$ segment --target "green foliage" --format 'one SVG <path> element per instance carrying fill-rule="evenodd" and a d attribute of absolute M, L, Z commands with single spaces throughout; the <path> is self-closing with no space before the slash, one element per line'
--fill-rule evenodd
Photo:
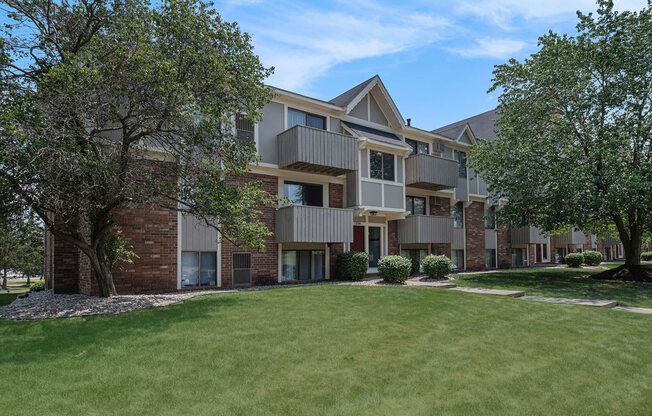
<path fill-rule="evenodd" d="M 368 267 L 369 260 L 366 252 L 351 251 L 349 252 L 342 253 L 337 256 L 336 263 L 337 275 L 339 279 L 346 280 L 359 280 L 365 277 Z"/>
<path fill-rule="evenodd" d="M 569 267 L 573 267 L 575 268 L 580 267 L 583 262 L 584 264 L 584 257 L 582 253 L 570 253 L 565 256 L 564 261 Z"/>
<path fill-rule="evenodd" d="M 595 266 L 599 265 L 602 261 L 602 255 L 600 252 L 592 250 L 588 250 L 583 253 L 584 260 L 585 264 L 591 266 Z"/>
<path fill-rule="evenodd" d="M 585 229 L 602 229 L 613 223 L 625 246 L 638 246 L 642 235 L 649 233 L 652 220 L 652 115 L 650 111 L 650 92 L 652 85 L 652 12 L 649 4 L 639 12 L 616 12 L 611 1 L 600 0 L 596 14 L 579 14 L 576 36 L 562 35 L 551 32 L 538 38 L 540 50 L 523 61 L 512 60 L 495 68 L 492 91 L 501 91 L 498 108 L 497 140 L 483 141 L 470 152 L 471 163 L 488 183 L 489 192 L 497 199 L 506 198 L 510 203 L 499 211 L 499 221 L 516 225 L 534 225 L 546 231 L 557 231 L 574 227 Z"/>
<path fill-rule="evenodd" d="M 646 261 L 652 261 L 652 252 L 645 252 L 641 253 L 641 260 Z"/>
<path fill-rule="evenodd" d="M 105 240 L 105 250 L 108 264 L 113 267 L 117 262 L 129 264 L 133 264 L 133 260 L 140 257 L 133 251 L 133 245 L 123 238 L 122 230 L 118 230 L 116 231 L 108 231 Z"/>
<path fill-rule="evenodd" d="M 409 277 L 412 266 L 412 262 L 407 258 L 395 255 L 392 255 L 381 258 L 378 264 L 378 272 L 380 277 L 387 283 L 404 283 L 407 278 Z"/>
<path fill-rule="evenodd" d="M 411 263 L 410 275 L 415 275 L 419 273 L 420 271 L 421 266 L 420 261 L 418 258 L 412 258 L 410 259 Z"/>
<path fill-rule="evenodd" d="M 452 269 L 452 264 L 451 260 L 447 257 L 443 255 L 434 255 L 430 254 L 424 258 L 423 263 L 423 267 L 425 272 L 429 277 L 434 278 L 440 279 L 451 273 Z"/>
<path fill-rule="evenodd" d="M 29 291 L 32 292 L 42 291 L 45 289 L 45 285 L 44 281 L 38 281 L 32 284 L 31 285 Z"/>

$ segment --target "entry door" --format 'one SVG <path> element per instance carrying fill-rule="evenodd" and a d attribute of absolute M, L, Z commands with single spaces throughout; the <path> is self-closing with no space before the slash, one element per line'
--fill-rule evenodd
<path fill-rule="evenodd" d="M 358 251 L 363 252 L 365 251 L 364 240 L 364 226 L 354 226 L 353 229 L 354 233 L 354 237 L 353 242 L 350 246 L 350 251 Z"/>
<path fill-rule="evenodd" d="M 541 263 L 542 261 L 542 245 L 540 244 L 536 244 L 536 261 L 537 263 Z"/>
<path fill-rule="evenodd" d="M 381 254 L 381 227 L 368 226 L 368 245 L 369 263 L 369 267 L 374 268 L 378 266 L 378 262 L 380 258 Z"/>

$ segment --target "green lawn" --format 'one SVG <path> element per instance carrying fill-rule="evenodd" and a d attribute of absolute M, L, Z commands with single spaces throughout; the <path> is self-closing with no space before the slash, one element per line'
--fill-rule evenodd
<path fill-rule="evenodd" d="M 123 315 L 27 322 L 0 322 L 0 376 L 4 400 L 0 401 L 0 414 L 131 415 L 297 415 L 557 415 L 652 415 L 652 317 L 608 309 L 537 303 L 510 298 L 423 288 L 316 286 L 206 296 L 164 309 L 140 311 Z"/>
<path fill-rule="evenodd" d="M 589 298 L 617 300 L 621 305 L 647 307 L 652 307 L 652 283 L 623 282 L 601 281 L 584 278 L 590 274 L 599 272 L 601 270 L 594 270 L 563 268 L 549 268 L 547 269 L 523 269 L 465 275 L 461 274 L 455 275 L 455 284 L 462 286 L 523 290 L 528 295 L 573 298 Z M 606 264 L 608 268 L 613 264 Z"/>
<path fill-rule="evenodd" d="M 8 280 L 8 292 L 0 289 L 0 306 L 8 304 L 12 302 L 20 294 L 28 291 L 29 287 L 24 286 L 27 280 L 18 280 Z M 32 280 L 32 283 L 35 283 L 39 280 Z"/>

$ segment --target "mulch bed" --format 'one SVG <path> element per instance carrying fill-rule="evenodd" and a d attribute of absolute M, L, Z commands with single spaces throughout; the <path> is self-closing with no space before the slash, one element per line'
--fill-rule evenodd
<path fill-rule="evenodd" d="M 591 275 L 589 278 L 599 280 L 617 280 L 624 281 L 647 282 L 652 283 L 652 268 L 648 266 L 638 265 L 639 266 L 629 265 L 623 265 L 616 268 L 603 271 L 603 272 Z"/>

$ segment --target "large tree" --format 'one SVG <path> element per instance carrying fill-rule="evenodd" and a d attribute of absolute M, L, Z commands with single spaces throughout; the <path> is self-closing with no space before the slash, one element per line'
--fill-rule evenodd
<path fill-rule="evenodd" d="M 249 36 L 234 23 L 223 21 L 210 4 L 197 0 L 167 0 L 153 6 L 144 0 L 79 0 L 55 2 L 48 0 L 1 0 L 14 23 L 6 28 L 0 40 L 0 83 L 2 87 L 0 118 L 0 182 L 36 213 L 55 236 L 78 247 L 88 258 L 102 297 L 116 294 L 110 269 L 117 254 L 126 252 L 113 216 L 118 208 L 136 204 L 155 204 L 195 215 L 218 229 L 222 237 L 243 244 L 262 247 L 262 238 L 270 233 L 259 218 L 260 204 L 273 202 L 257 182 L 232 187 L 225 178 L 244 174 L 257 157 L 251 140 L 240 140 L 234 133 L 234 119 L 239 112 L 251 122 L 260 120 L 260 109 L 273 96 L 263 82 L 272 70 L 265 68 L 254 53 Z"/>
<path fill-rule="evenodd" d="M 539 38 L 539 50 L 521 63 L 514 59 L 495 68 L 492 91 L 500 91 L 496 141 L 484 141 L 471 152 L 474 163 L 488 183 L 490 192 L 510 202 L 501 213 L 501 220 L 515 224 L 537 226 L 547 231 L 558 231 L 572 227 L 588 230 L 605 230 L 613 222 L 624 245 L 627 266 L 639 265 L 642 236 L 652 229 L 652 16 L 650 4 L 639 12 L 616 12 L 611 1 L 599 1 L 597 15 L 578 13 L 577 35 L 573 36 L 549 33 Z"/>

